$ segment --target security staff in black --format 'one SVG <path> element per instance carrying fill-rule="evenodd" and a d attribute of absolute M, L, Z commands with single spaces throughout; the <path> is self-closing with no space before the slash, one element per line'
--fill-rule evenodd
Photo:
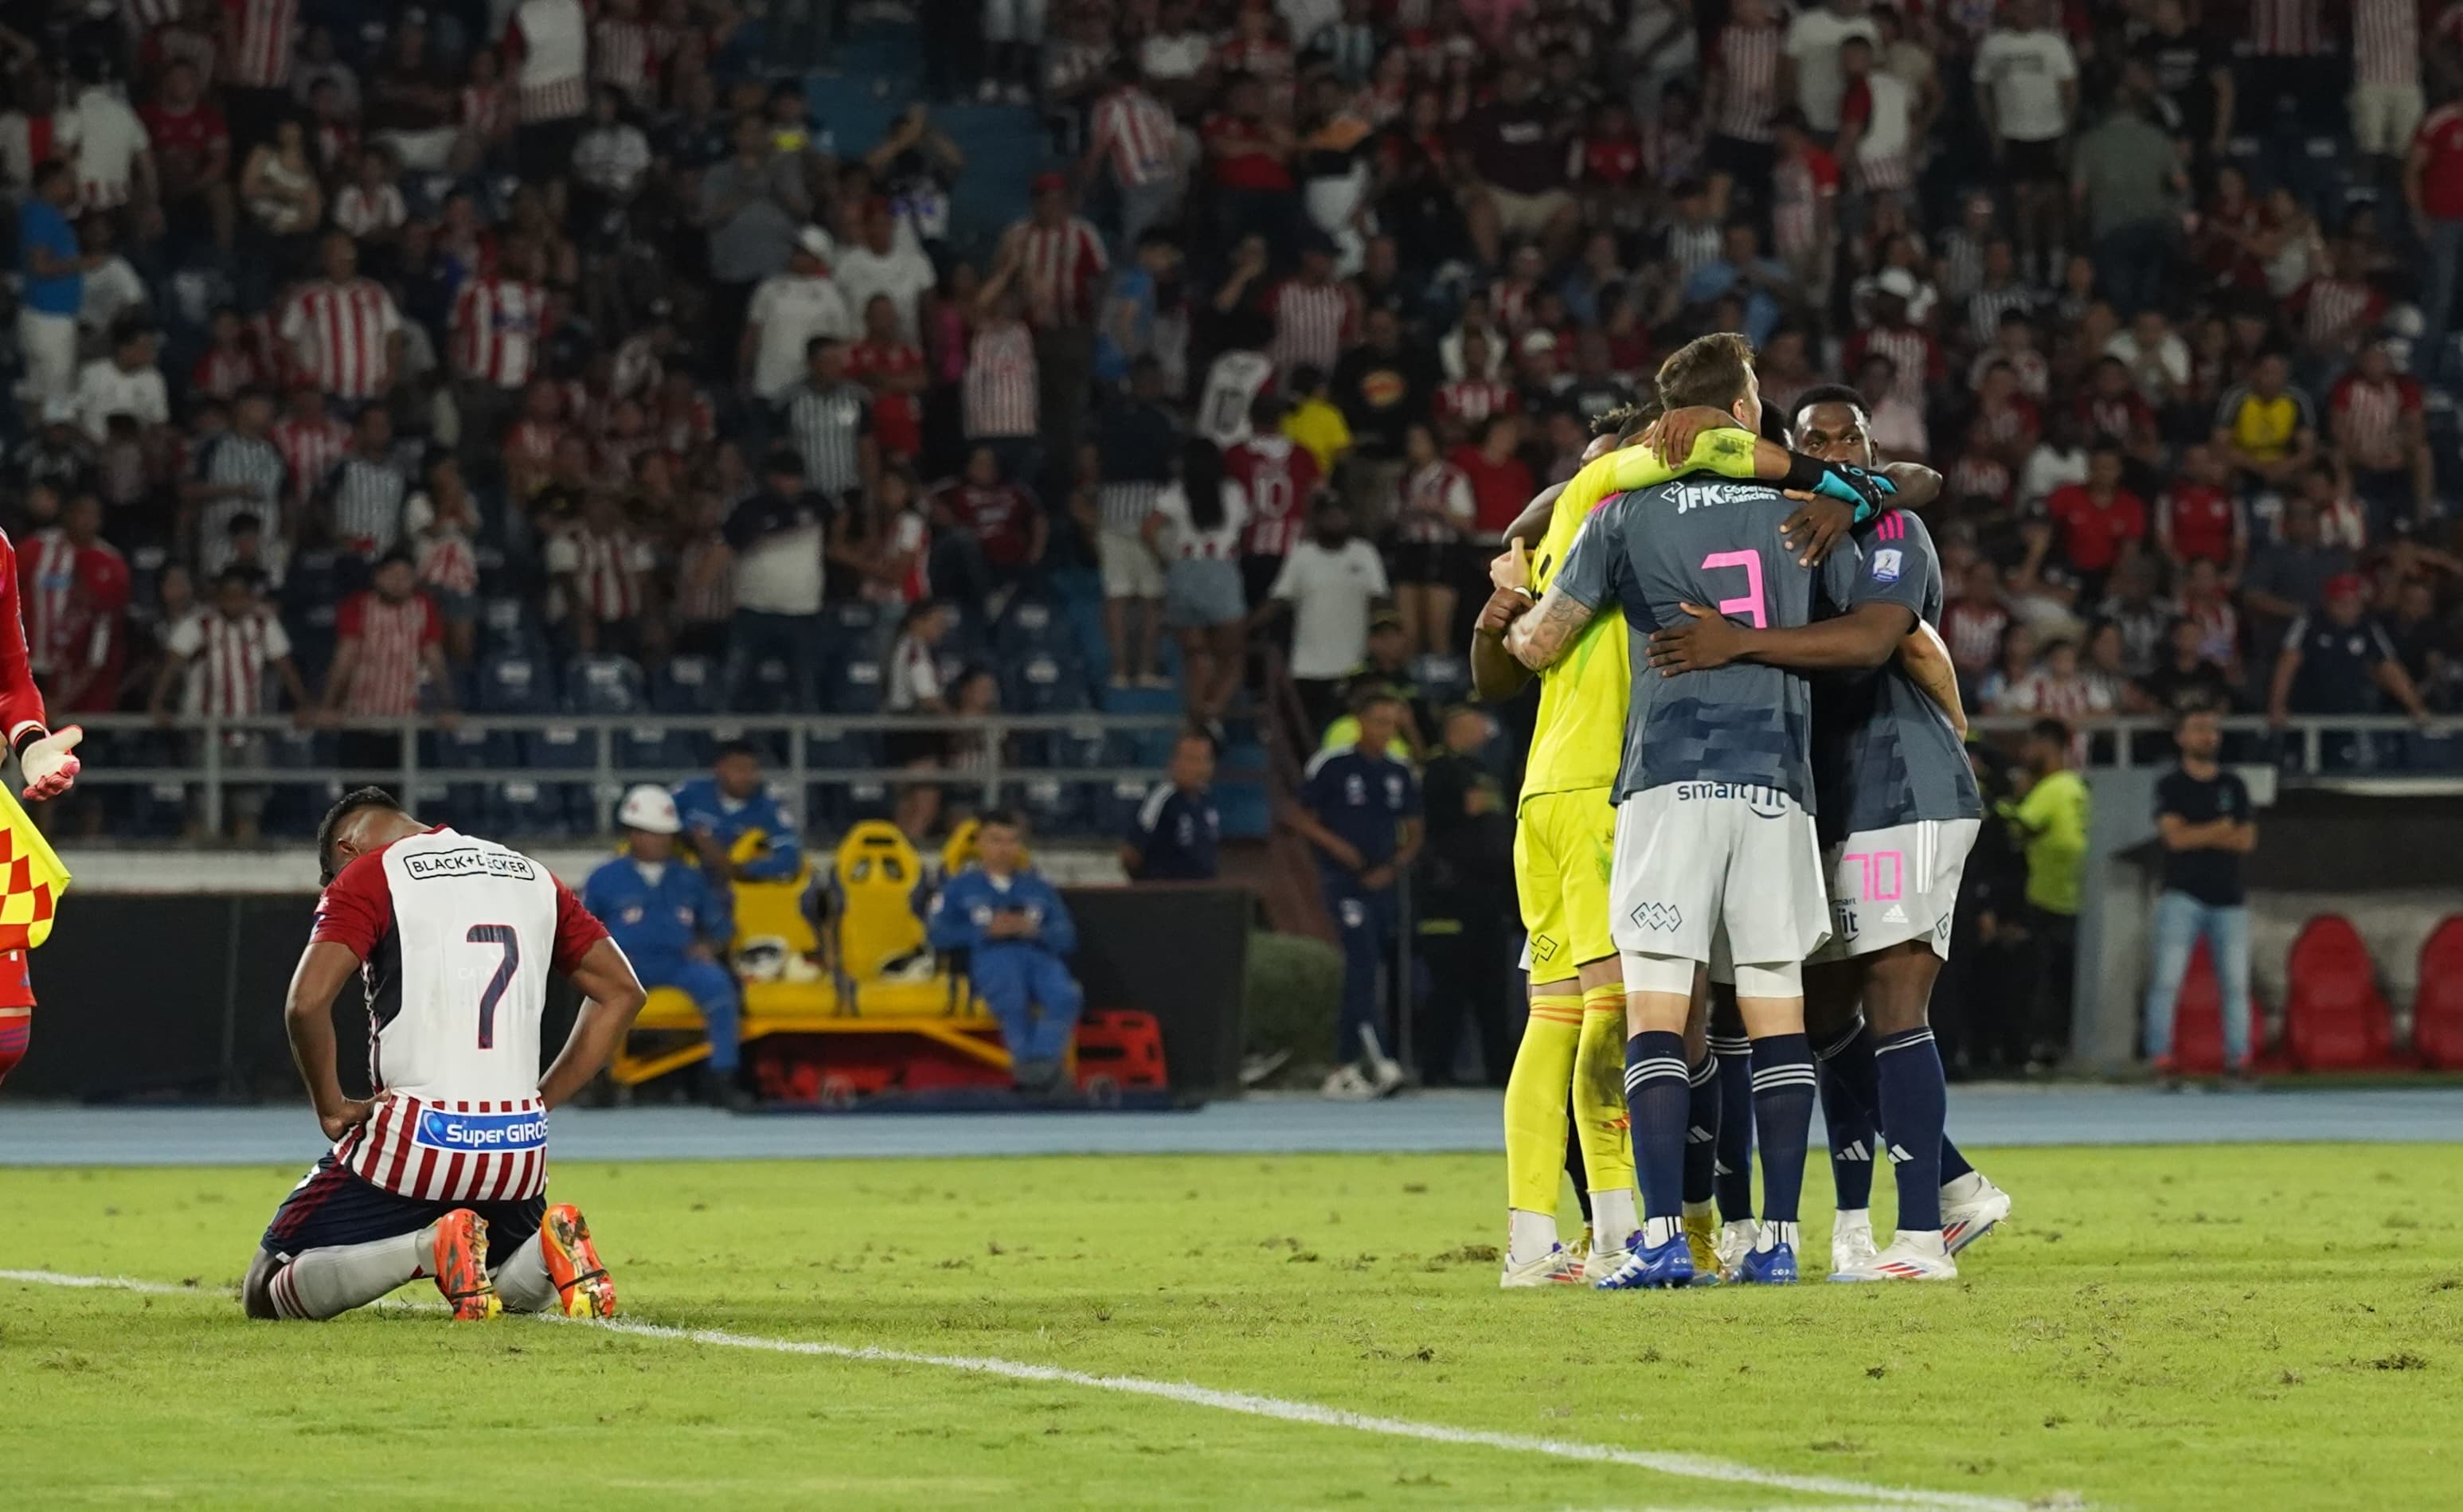
<path fill-rule="evenodd" d="M 1327 1096 L 1351 1099 L 1386 1095 L 1401 1088 L 1404 1072 L 1385 1052 L 1378 1023 L 1380 971 L 1391 959 L 1401 923 L 1396 882 L 1411 866 L 1420 848 L 1420 788 L 1408 767 L 1385 753 L 1400 728 L 1403 705 L 1388 694 L 1369 690 L 1359 695 L 1352 708 L 1361 729 L 1357 745 L 1321 750 L 1312 761 L 1297 805 L 1284 814 L 1284 823 L 1309 842 L 1316 853 L 1324 902 L 1338 931 L 1344 959 L 1344 976 L 1336 1051 L 1342 1064 L 1324 1086 Z"/>
<path fill-rule="evenodd" d="M 2366 613 L 2366 583 L 2358 573 L 2344 572 L 2328 579 L 2322 611 L 2301 615 L 2289 629 L 2274 668 L 2268 705 L 2270 722 L 2279 727 L 2293 715 L 2353 715 L 2376 712 L 2383 692 L 2418 721 L 2428 718 L 2427 708 L 2383 628 Z M 2379 765 L 2365 734 L 2330 733 L 2321 755 L 2328 768 Z"/>
<path fill-rule="evenodd" d="M 1133 879 L 1143 881 L 1209 881 L 1217 876 L 1220 818 L 1210 789 L 1215 763 L 1211 740 L 1200 731 L 1188 731 L 1178 737 L 1166 778 L 1152 788 L 1129 820 L 1120 853 L 1124 869 Z"/>
<path fill-rule="evenodd" d="M 1465 1024 L 1476 1028 L 1487 1084 L 1503 1087 L 1515 1050 L 1510 1013 L 1510 924 L 1516 917 L 1513 876 L 1515 825 L 1497 779 L 1480 758 L 1495 731 L 1486 713 L 1466 705 L 1448 711 L 1440 734 L 1443 745 L 1428 762 L 1423 778 L 1427 839 L 1416 876 L 1417 945 L 1426 975 L 1427 1013 L 1418 1040 L 1424 1086 L 1450 1084 Z"/>

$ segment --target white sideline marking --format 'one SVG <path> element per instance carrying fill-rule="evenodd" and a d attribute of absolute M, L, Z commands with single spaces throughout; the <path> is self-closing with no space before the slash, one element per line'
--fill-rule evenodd
<path fill-rule="evenodd" d="M 1856 1503 L 1855 1508 L 1823 1508 L 1818 1512 L 1873 1512 L 1881 1506 L 1915 1508 L 1923 1512 L 2026 1512 L 2029 1503 L 2006 1498 L 1921 1490 L 1767 1470 L 1718 1458 L 1449 1426 L 1357 1413 L 1308 1402 L 1131 1376 L 1099 1375 L 1057 1367 L 987 1357 L 941 1355 L 887 1349 L 746 1335 L 717 1329 L 679 1328 L 620 1319 L 579 1326 L 549 1313 L 544 1321 L 631 1335 L 717 1347 L 862 1362 L 922 1366 L 1037 1384 L 1060 1384 L 1153 1398 L 1240 1415 L 1393 1437 L 1634 1468 L 1667 1476 L 1834 1498 Z M 0 1269 L 0 1282 L 162 1295 L 228 1297 L 224 1289 L 39 1270 Z"/>

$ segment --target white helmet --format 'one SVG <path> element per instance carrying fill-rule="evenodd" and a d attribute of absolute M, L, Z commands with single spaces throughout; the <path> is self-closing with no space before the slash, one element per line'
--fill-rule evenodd
<path fill-rule="evenodd" d="M 665 789 L 650 783 L 633 787 L 625 795 L 617 810 L 617 821 L 622 829 L 672 836 L 680 832 L 681 824 L 674 799 Z"/>

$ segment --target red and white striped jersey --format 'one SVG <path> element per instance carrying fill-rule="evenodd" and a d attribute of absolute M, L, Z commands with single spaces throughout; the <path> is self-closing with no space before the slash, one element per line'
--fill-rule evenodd
<path fill-rule="evenodd" d="M 2249 0 L 2251 52 L 2260 56 L 2300 57 L 2321 55 L 2326 50 L 2323 18 L 2323 0 Z"/>
<path fill-rule="evenodd" d="M 0 531 L 0 742 L 11 744 L 28 726 L 48 727 L 44 699 L 33 680 L 21 610 L 21 570 L 16 551 L 5 531 Z"/>
<path fill-rule="evenodd" d="M 1772 189 L 1773 248 L 1778 257 L 1794 264 L 1823 249 L 1820 238 L 1822 210 L 1835 203 L 1840 189 L 1840 169 L 1836 157 L 1819 146 L 1811 146 L 1802 158 L 1783 158 L 1775 165 Z"/>
<path fill-rule="evenodd" d="M 1710 124 L 1712 133 L 1747 141 L 1765 142 L 1773 140 L 1772 120 L 1778 105 L 1778 68 L 1784 35 L 1778 26 L 1747 27 L 1731 24 L 1720 32 L 1714 45 L 1712 63 L 1719 80 L 1717 104 Z"/>
<path fill-rule="evenodd" d="M 478 563 L 469 536 L 457 527 L 446 526 L 421 531 L 415 541 L 417 580 L 423 588 L 466 596 L 476 593 L 478 585 Z"/>
<path fill-rule="evenodd" d="M 1270 292 L 1267 302 L 1275 326 L 1269 356 L 1285 372 L 1308 365 L 1331 374 L 1347 340 L 1356 331 L 1359 320 L 1359 298 L 1354 291 L 1339 281 L 1314 285 L 1295 278 L 1282 283 Z"/>
<path fill-rule="evenodd" d="M 540 343 L 549 329 L 549 305 L 544 289 L 539 284 L 499 275 L 468 281 L 456 298 L 451 322 L 454 366 L 459 373 L 506 390 L 525 387 L 536 372 Z"/>
<path fill-rule="evenodd" d="M 590 33 L 590 77 L 593 83 L 614 87 L 638 105 L 648 103 L 654 93 L 658 60 L 649 27 L 640 20 L 606 16 L 594 22 Z"/>
<path fill-rule="evenodd" d="M 505 33 L 521 121 L 526 124 L 565 119 L 585 115 L 587 108 L 587 79 L 590 40 L 588 22 L 580 0 L 521 0 Z"/>
<path fill-rule="evenodd" d="M 1027 300 L 1030 322 L 1038 327 L 1085 325 L 1093 315 L 1093 289 L 1109 265 L 1100 233 L 1083 218 L 1072 217 L 1059 227 L 1048 228 L 1027 222 L 1020 240 L 1020 279 Z"/>
<path fill-rule="evenodd" d="M 288 468 L 294 501 L 304 500 L 323 483 L 352 445 L 352 430 L 347 424 L 328 415 L 313 421 L 289 416 L 269 426 L 268 437 Z M 269 520 L 263 523 L 270 529 L 276 523 Z"/>
<path fill-rule="evenodd" d="M 278 329 L 298 370 L 311 377 L 326 394 L 358 402 L 381 396 L 389 381 L 388 343 L 403 324 L 398 310 L 381 285 L 360 276 L 341 285 L 323 279 L 301 287 L 282 315 Z"/>
<path fill-rule="evenodd" d="M 571 578 L 573 597 L 579 601 L 567 605 L 568 613 L 577 617 L 585 615 L 602 623 L 630 621 L 647 607 L 646 580 L 656 562 L 650 548 L 626 529 L 606 535 L 583 529 L 561 533 L 549 542 L 544 553 L 547 570 L 553 575 Z"/>
<path fill-rule="evenodd" d="M 2294 292 L 2293 303 L 2303 311 L 2302 336 L 2313 344 L 2326 344 L 2350 334 L 2357 324 L 2374 317 L 2381 300 L 2372 289 L 2361 280 L 2322 276 L 2314 278 Z"/>
<path fill-rule="evenodd" d="M 2007 505 L 2014 481 L 2011 471 L 2005 463 L 1990 455 L 1965 454 L 1953 461 L 1947 473 L 1946 489 L 1951 499 L 1982 499 Z"/>
<path fill-rule="evenodd" d="M 363 590 L 344 601 L 337 614 L 338 640 L 359 642 L 359 655 L 341 708 L 352 715 L 402 717 L 417 714 L 425 649 L 442 642 L 442 618 L 425 594 L 415 592 L 400 602 L 388 602 L 373 590 Z"/>
<path fill-rule="evenodd" d="M 988 323 L 977 330 L 970 346 L 962 391 L 965 434 L 970 439 L 1033 436 L 1039 430 L 1037 367 L 1033 335 L 1022 323 Z"/>
<path fill-rule="evenodd" d="M 1250 502 L 1250 517 L 1242 551 L 1249 556 L 1286 556 L 1304 535 L 1310 505 L 1322 481 L 1316 455 L 1279 434 L 1251 437 L 1225 452 L 1225 472 L 1243 486 Z"/>
<path fill-rule="evenodd" d="M 1875 327 L 1858 334 L 1845 344 L 1843 365 L 1847 372 L 1854 373 L 1867 355 L 1878 354 L 1888 356 L 1896 366 L 1891 394 L 1920 410 L 1925 406 L 1927 383 L 1943 378 L 1945 364 L 1939 346 L 1923 331 L 1913 327 L 1888 328 Z"/>
<path fill-rule="evenodd" d="M 77 583 L 76 566 L 80 549 L 70 541 L 63 528 L 54 526 L 32 533 L 21 555 L 24 633 L 33 672 L 47 676 L 74 664 L 75 616 L 72 608 Z"/>
<path fill-rule="evenodd" d="M 2390 470 L 2409 466 L 2406 420 L 2422 413 L 2422 393 L 2418 381 L 2407 375 L 2390 375 L 2385 382 L 2371 383 L 2356 373 L 2344 376 L 2330 393 L 2329 409 L 2338 435 L 2355 465 L 2375 470 Z"/>
<path fill-rule="evenodd" d="M 1435 544 L 1458 540 L 1473 521 L 1475 507 L 1469 479 L 1461 468 L 1439 459 L 1412 471 L 1402 484 L 1402 508 L 1397 514 L 1396 534 L 1401 541 L 1417 544 Z"/>
<path fill-rule="evenodd" d="M 1467 432 L 1474 429 L 1493 416 L 1515 412 L 1520 405 L 1514 387 L 1490 378 L 1473 375 L 1440 386 L 1434 400 L 1435 413 L 1440 420 L 1453 422 Z"/>
<path fill-rule="evenodd" d="M 276 89 L 288 87 L 297 29 L 297 0 L 223 0 L 226 38 L 224 81 L 246 88 Z"/>
<path fill-rule="evenodd" d="M 246 347 L 226 348 L 218 346 L 209 349 L 191 371 L 190 383 L 192 390 L 228 401 L 244 389 L 263 383 L 271 377 L 256 355 Z"/>
<path fill-rule="evenodd" d="M 1940 629 L 1955 666 L 1973 675 L 1990 669 L 1999 656 L 2001 641 L 2011 620 L 2008 611 L 1996 601 L 1963 597 L 1951 599 L 1944 608 Z"/>
<path fill-rule="evenodd" d="M 440 827 L 354 860 L 320 896 L 311 941 L 339 944 L 359 958 L 369 1020 L 370 1082 L 378 1091 L 373 1116 L 336 1144 L 335 1160 L 383 1190 L 426 1200 L 503 1200 L 534 1198 L 546 1182 L 547 1118 L 536 1092 L 549 973 L 569 973 L 608 932 L 545 867 L 501 845 Z"/>
<path fill-rule="evenodd" d="M 2418 52 L 2420 39 L 2420 0 L 2353 0 L 2353 54 L 2356 83 L 2418 86 L 2421 77 Z"/>
<path fill-rule="evenodd" d="M 267 668 L 292 654 L 292 646 L 276 616 L 261 606 L 235 620 L 214 611 L 190 615 L 172 628 L 164 642 L 170 654 L 188 662 L 182 707 L 185 713 L 236 718 L 255 717 L 270 711 L 265 694 Z"/>
<path fill-rule="evenodd" d="M 1141 186 L 1176 178 L 1177 125 L 1169 111 L 1141 89 L 1129 85 L 1107 94 L 1094 107 L 1091 125 L 1092 142 L 1104 156 L 1116 184 L 1123 187 Z"/>

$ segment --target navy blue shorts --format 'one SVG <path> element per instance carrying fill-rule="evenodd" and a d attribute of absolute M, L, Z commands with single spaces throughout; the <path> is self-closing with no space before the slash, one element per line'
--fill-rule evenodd
<path fill-rule="evenodd" d="M 383 1190 L 340 1164 L 328 1153 L 282 1202 L 263 1235 L 262 1248 L 277 1255 L 294 1256 L 310 1249 L 359 1244 L 418 1232 L 447 1212 L 468 1206 L 489 1223 L 489 1266 L 501 1264 L 540 1227 L 546 1204 L 543 1195 L 523 1199 L 456 1203 L 417 1199 Z"/>

